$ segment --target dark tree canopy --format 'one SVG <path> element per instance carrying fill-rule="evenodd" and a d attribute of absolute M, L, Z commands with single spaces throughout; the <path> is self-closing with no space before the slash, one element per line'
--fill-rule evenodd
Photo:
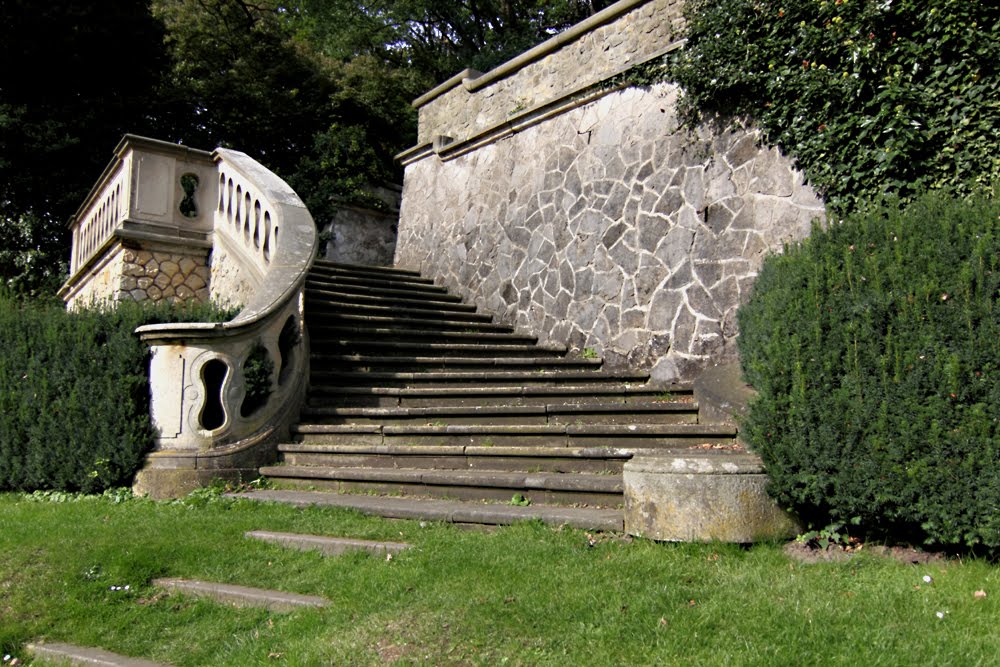
<path fill-rule="evenodd" d="M 366 186 L 402 176 L 392 157 L 415 141 L 416 115 L 409 102 L 431 86 L 468 66 L 486 70 L 611 3 L 607 0 L 289 0 L 122 0 L 113 4 L 88 0 L 5 0 L 0 13 L 0 209 L 0 280 L 26 293 L 51 292 L 61 279 L 69 249 L 65 226 L 110 157 L 111 150 L 125 133 L 136 133 L 207 149 L 223 144 L 248 153 L 291 182 L 321 223 L 332 209 L 331 196 L 364 202 Z"/>

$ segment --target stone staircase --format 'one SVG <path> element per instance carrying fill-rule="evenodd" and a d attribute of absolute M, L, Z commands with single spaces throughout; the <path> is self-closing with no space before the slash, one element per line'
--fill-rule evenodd
<path fill-rule="evenodd" d="M 304 503 L 325 501 L 392 516 L 387 507 L 426 508 L 428 519 L 445 516 L 431 511 L 446 499 L 478 505 L 474 521 L 502 523 L 553 512 L 560 522 L 595 527 L 593 516 L 574 523 L 571 512 L 599 509 L 619 522 L 623 500 L 622 467 L 634 454 L 734 446 L 735 426 L 699 423 L 699 410 L 688 385 L 652 385 L 646 373 L 603 370 L 602 361 L 587 354 L 569 354 L 564 347 L 538 345 L 535 337 L 518 334 L 417 273 L 391 268 L 353 266 L 317 261 L 307 282 L 306 307 L 312 354 L 311 388 L 292 441 L 279 446 L 280 463 L 260 470 L 279 489 L 252 493 L 251 497 Z M 515 510 L 483 513 L 483 502 Z M 405 496 L 374 502 L 370 496 Z M 455 519 L 457 508 L 453 505 L 444 514 Z"/>

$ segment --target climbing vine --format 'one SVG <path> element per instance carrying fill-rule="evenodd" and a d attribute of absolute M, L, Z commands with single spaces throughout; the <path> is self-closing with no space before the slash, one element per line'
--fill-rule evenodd
<path fill-rule="evenodd" d="M 691 0 L 687 8 L 688 36 L 686 47 L 665 61 L 631 73 L 639 84 L 668 78 L 683 87 L 682 114 L 692 123 L 710 114 L 751 118 L 764 130 L 767 140 L 789 154 L 835 210 L 888 193 L 907 199 L 924 190 L 942 189 L 960 194 L 992 186 L 1000 177 L 1000 150 L 995 138 L 1000 134 L 1000 7 L 995 3 L 946 0 Z"/>

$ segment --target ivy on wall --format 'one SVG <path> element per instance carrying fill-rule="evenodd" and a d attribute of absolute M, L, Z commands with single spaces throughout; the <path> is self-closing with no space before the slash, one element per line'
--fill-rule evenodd
<path fill-rule="evenodd" d="M 686 10 L 689 42 L 664 66 L 634 73 L 633 81 L 644 84 L 657 77 L 676 81 L 684 90 L 682 111 L 690 122 L 714 113 L 724 117 L 751 117 L 764 132 L 767 140 L 791 156 L 835 211 L 849 208 L 858 201 L 892 193 L 906 199 L 926 189 L 943 189 L 960 194 L 994 185 L 1000 178 L 1000 4 L 962 0 L 691 0 Z"/>

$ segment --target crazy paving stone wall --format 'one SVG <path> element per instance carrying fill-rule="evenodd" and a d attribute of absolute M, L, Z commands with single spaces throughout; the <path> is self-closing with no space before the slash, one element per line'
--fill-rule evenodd
<path fill-rule="evenodd" d="M 708 364 L 735 358 L 736 310 L 746 298 L 764 255 L 808 234 L 813 220 L 823 215 L 822 203 L 787 159 L 774 149 L 759 145 L 760 134 L 751 129 L 682 128 L 676 113 L 678 90 L 662 83 L 649 89 L 630 88 L 598 95 L 514 132 L 449 156 L 425 150 L 407 164 L 395 263 L 420 269 L 501 319 L 546 340 L 600 352 L 611 367 L 650 368 L 657 380 L 690 380 Z M 649 32 L 630 32 L 637 40 Z"/>
<path fill-rule="evenodd" d="M 194 301 L 205 302 L 209 299 L 209 285 L 210 271 L 204 255 L 119 247 L 108 253 L 108 260 L 96 271 L 91 279 L 83 282 L 84 288 L 73 297 L 71 308 L 85 307 L 110 300 L 116 301 L 129 300 L 158 302 L 164 300 L 175 302 Z"/>

